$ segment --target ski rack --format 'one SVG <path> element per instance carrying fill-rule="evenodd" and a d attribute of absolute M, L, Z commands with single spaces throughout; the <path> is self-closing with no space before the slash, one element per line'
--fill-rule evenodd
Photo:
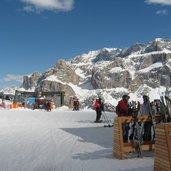
<path fill-rule="evenodd" d="M 156 126 L 156 140 L 155 144 L 154 161 L 154 171 L 170 171 L 171 169 L 171 123 L 161 123 Z"/>
<path fill-rule="evenodd" d="M 133 152 L 137 152 L 136 151 L 134 144 L 132 142 L 128 142 L 124 143 L 123 140 L 123 129 L 122 125 L 128 123 L 132 122 L 135 119 L 131 116 L 127 116 L 129 117 L 115 117 L 114 124 L 114 135 L 113 152 L 113 156 L 118 158 L 122 160 L 125 159 L 125 153 Z M 150 141 L 144 141 L 142 145 L 141 146 L 141 150 L 143 151 L 147 151 L 154 150 L 154 142 Z M 137 118 L 138 122 L 147 122 L 151 121 L 151 117 L 152 116 L 148 116 L 144 115 L 142 116 L 138 116 Z M 161 116 L 157 115 L 153 118 L 157 123 L 160 119 L 160 117 Z"/>

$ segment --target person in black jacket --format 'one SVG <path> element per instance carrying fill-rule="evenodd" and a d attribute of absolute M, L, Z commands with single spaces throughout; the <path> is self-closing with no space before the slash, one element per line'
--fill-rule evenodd
<path fill-rule="evenodd" d="M 51 105 L 50 101 L 47 101 L 46 105 L 47 111 L 51 111 Z"/>
<path fill-rule="evenodd" d="M 145 95 L 143 95 L 143 101 L 141 114 L 144 115 L 152 116 L 152 110 L 150 102 L 149 97 Z M 152 135 L 151 128 L 153 123 L 151 122 L 153 121 L 146 121 L 144 124 L 144 129 L 143 140 L 146 141 L 151 141 L 152 139 Z"/>

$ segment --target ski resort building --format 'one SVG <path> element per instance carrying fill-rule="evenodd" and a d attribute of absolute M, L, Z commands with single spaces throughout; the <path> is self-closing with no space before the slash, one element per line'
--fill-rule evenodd
<path fill-rule="evenodd" d="M 55 106 L 55 107 L 59 107 L 64 105 L 64 100 L 65 92 L 63 91 L 46 91 L 38 92 L 22 91 L 16 90 L 15 93 L 14 99 L 13 103 L 15 104 L 20 103 L 27 103 L 28 99 L 32 99 L 33 102 L 33 99 L 38 100 L 36 99 L 41 99 L 43 98 L 48 100 L 53 101 L 53 102 Z"/>

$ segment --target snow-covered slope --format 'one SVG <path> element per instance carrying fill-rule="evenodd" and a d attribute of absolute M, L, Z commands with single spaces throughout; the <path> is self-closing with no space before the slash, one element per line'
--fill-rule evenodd
<path fill-rule="evenodd" d="M 122 160 L 113 157 L 113 127 L 109 128 L 103 128 L 104 123 L 94 123 L 95 115 L 95 111 L 73 111 L 55 110 L 51 112 L 46 112 L 38 110 L 28 110 L 24 109 L 19 110 L 4 110 L 0 111 L 0 130 L 1 134 L 0 139 L 0 170 L 3 171 L 96 171 L 124 171 L 128 170 L 149 171 L 153 171 L 154 160 L 152 152 L 143 153 L 143 158 L 139 159 L 135 158 L 137 154 L 130 154 L 126 156 L 132 159 Z M 114 113 L 107 113 L 108 118 L 113 121 L 114 117 Z"/>

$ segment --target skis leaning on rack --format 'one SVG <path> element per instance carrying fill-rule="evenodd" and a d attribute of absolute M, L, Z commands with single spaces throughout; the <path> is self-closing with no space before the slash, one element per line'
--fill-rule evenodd
<path fill-rule="evenodd" d="M 166 106 L 164 101 L 164 97 L 162 95 L 160 98 L 160 110 L 162 118 L 163 123 L 164 122 L 167 122 L 167 117 Z"/>
<path fill-rule="evenodd" d="M 166 109 L 167 111 L 167 115 L 165 114 L 165 121 L 170 122 L 171 122 L 171 99 L 167 96 L 165 94 L 165 100 L 166 104 L 165 108 L 166 108 L 165 112 L 166 114 Z M 164 103 L 164 100 L 163 101 Z"/>
<path fill-rule="evenodd" d="M 138 112 L 140 107 L 140 103 L 136 101 L 131 101 L 133 102 L 130 102 L 129 106 L 130 108 L 130 112 L 132 116 L 133 120 L 132 121 L 132 125 L 131 127 L 132 131 L 130 135 L 129 134 L 129 139 L 133 144 L 135 148 L 135 150 L 137 153 L 137 157 L 142 157 L 142 152 L 141 148 L 142 140 L 142 134 L 141 123 L 138 122 Z"/>
<path fill-rule="evenodd" d="M 141 148 L 142 140 L 141 127 L 139 122 L 138 121 L 137 115 L 135 116 L 133 116 L 133 125 L 134 123 L 133 133 L 132 142 L 134 143 L 135 149 L 137 153 L 137 157 L 142 157 L 142 149 Z"/>
<path fill-rule="evenodd" d="M 161 121 L 164 122 L 171 122 L 171 90 L 166 90 L 165 93 L 164 91 L 160 97 L 160 107 Z"/>
<path fill-rule="evenodd" d="M 153 115 L 151 105 L 149 100 L 148 102 L 148 106 L 150 111 L 149 116 L 151 120 L 151 124 L 153 132 L 153 138 L 152 136 L 151 134 L 152 142 L 156 141 L 155 140 L 155 135 L 156 137 L 155 130 L 155 123 Z"/>

